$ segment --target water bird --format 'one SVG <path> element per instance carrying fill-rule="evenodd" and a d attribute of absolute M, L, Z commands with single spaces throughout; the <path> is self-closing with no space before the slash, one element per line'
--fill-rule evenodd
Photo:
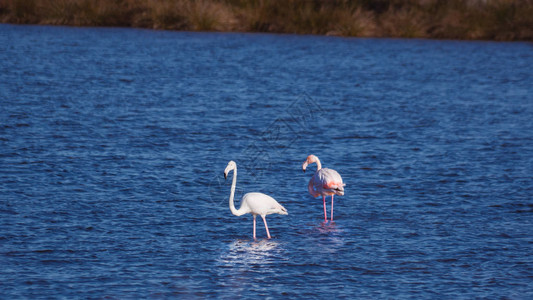
<path fill-rule="evenodd" d="M 309 155 L 302 166 L 303 172 L 305 172 L 308 165 L 313 163 L 317 163 L 317 170 L 310 180 L 308 186 L 309 193 L 314 197 L 323 196 L 324 214 L 325 222 L 328 222 L 327 218 L 325 197 L 331 195 L 331 221 L 333 221 L 333 209 L 334 195 L 338 195 L 340 196 L 344 195 L 344 185 L 342 178 L 337 171 L 333 170 L 334 169 L 323 168 L 319 159 L 314 155 Z"/>
<path fill-rule="evenodd" d="M 283 215 L 288 215 L 287 210 L 273 198 L 263 193 L 253 192 L 245 194 L 242 199 L 241 206 L 237 211 L 234 204 L 234 195 L 236 186 L 237 170 L 237 166 L 234 161 L 230 161 L 224 171 L 225 180 L 230 171 L 234 171 L 229 202 L 230 211 L 236 216 L 240 216 L 249 213 L 253 215 L 253 238 L 256 239 L 256 216 L 260 215 L 264 222 L 268 238 L 271 239 L 266 219 L 266 215 L 277 213 Z"/>

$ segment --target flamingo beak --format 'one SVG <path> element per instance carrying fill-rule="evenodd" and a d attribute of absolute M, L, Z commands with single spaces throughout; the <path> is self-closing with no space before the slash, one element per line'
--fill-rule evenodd
<path fill-rule="evenodd" d="M 227 178 L 227 174 L 228 173 L 224 172 L 224 177 L 226 181 Z"/>

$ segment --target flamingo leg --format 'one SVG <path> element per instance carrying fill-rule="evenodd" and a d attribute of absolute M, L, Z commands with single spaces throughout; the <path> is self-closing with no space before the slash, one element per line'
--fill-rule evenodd
<path fill-rule="evenodd" d="M 332 195 L 331 206 L 331 221 L 333 221 L 333 203 L 334 195 Z"/>
<path fill-rule="evenodd" d="M 253 239 L 256 240 L 256 216 L 254 213 L 253 218 Z"/>
<path fill-rule="evenodd" d="M 270 239 L 271 237 L 271 235 L 270 235 L 266 220 L 265 216 L 263 215 L 261 216 L 264 222 L 268 238 Z"/>
<path fill-rule="evenodd" d="M 323 200 L 324 212 L 325 222 L 329 221 L 327 219 L 326 207 L 325 196 L 323 196 Z"/>

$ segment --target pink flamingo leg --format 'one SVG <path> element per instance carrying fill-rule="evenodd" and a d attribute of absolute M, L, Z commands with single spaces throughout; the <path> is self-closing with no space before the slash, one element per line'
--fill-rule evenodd
<path fill-rule="evenodd" d="M 333 221 L 333 203 L 334 195 L 332 195 L 331 208 L 331 221 Z"/>
<path fill-rule="evenodd" d="M 327 218 L 326 207 L 325 196 L 323 196 L 323 200 L 324 212 L 325 222 L 328 222 Z"/>
<path fill-rule="evenodd" d="M 271 237 L 271 235 L 270 235 L 266 220 L 265 216 L 263 215 L 262 214 L 262 218 L 264 222 L 268 238 L 270 239 Z"/>
<path fill-rule="evenodd" d="M 256 216 L 254 213 L 253 218 L 253 237 L 255 241 L 256 238 Z"/>

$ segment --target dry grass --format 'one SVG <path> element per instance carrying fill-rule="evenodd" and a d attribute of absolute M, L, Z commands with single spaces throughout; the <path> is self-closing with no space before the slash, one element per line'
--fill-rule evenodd
<path fill-rule="evenodd" d="M 406 37 L 507 40 L 533 40 L 533 0 L 352 0 L 166 0 L 0 0 L 0 21 L 5 23 L 71 25 L 76 26 L 125 26 L 175 30 L 271 32 L 309 34 L 320 34 L 369 37 Z"/>
<path fill-rule="evenodd" d="M 381 31 L 380 30 L 381 36 L 412 38 L 423 38 L 428 37 L 428 30 L 430 27 L 430 19 L 428 15 L 418 10 L 411 8 L 404 8 L 396 10 L 390 8 L 386 12 L 380 15 L 379 20 Z"/>
<path fill-rule="evenodd" d="M 351 10 L 343 10 L 338 12 L 338 16 L 337 21 L 335 25 L 335 31 L 327 33 L 330 34 L 337 34 L 343 36 L 347 36 L 370 37 L 377 35 L 376 19 L 374 13 L 371 11 L 364 10 L 359 7 Z"/>

